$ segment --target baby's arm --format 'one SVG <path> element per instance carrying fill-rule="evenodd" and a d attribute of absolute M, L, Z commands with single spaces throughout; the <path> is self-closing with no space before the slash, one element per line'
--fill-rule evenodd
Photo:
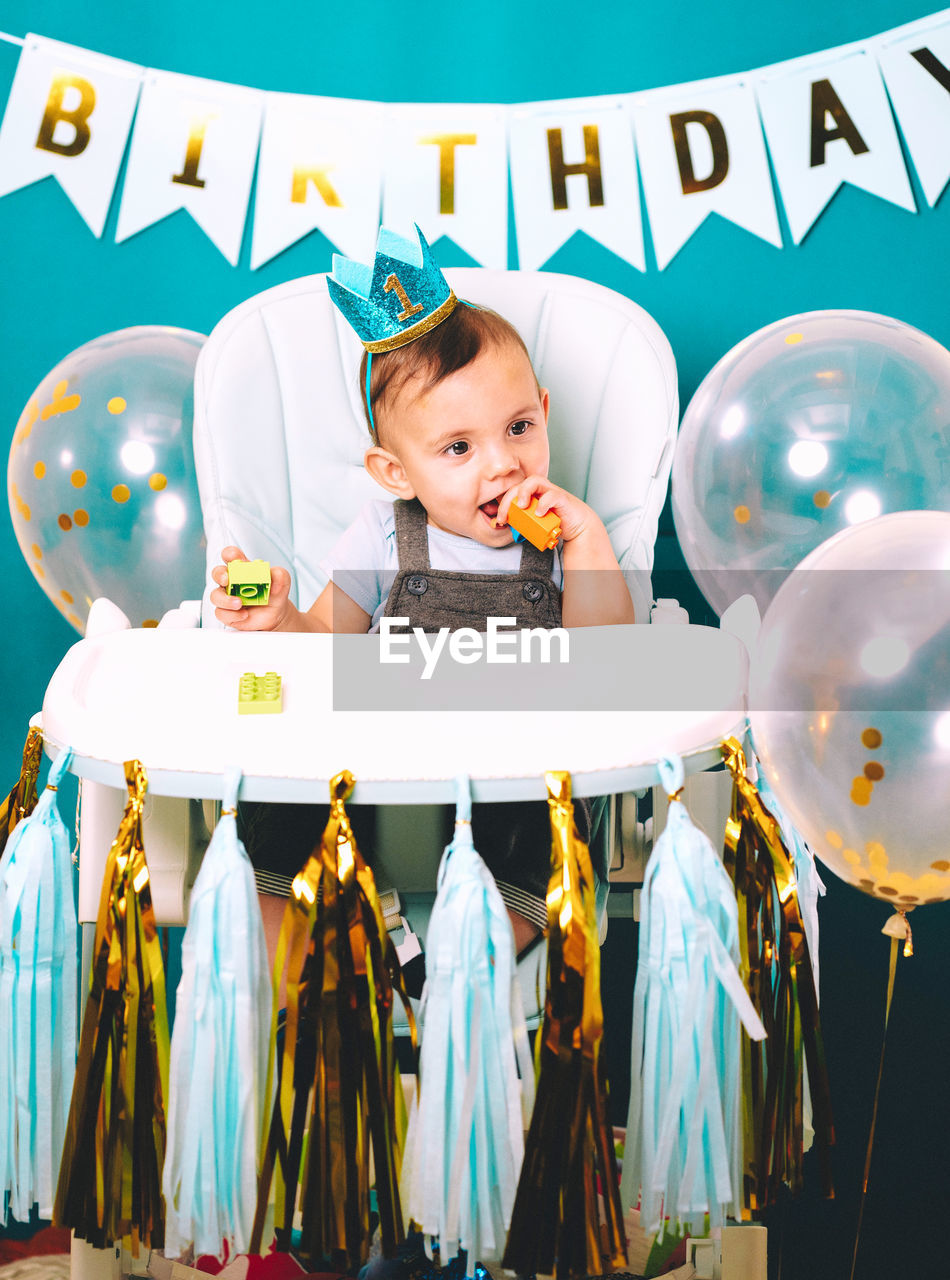
<path fill-rule="evenodd" d="M 301 612 L 290 599 L 291 578 L 287 570 L 278 566 L 271 568 L 271 586 L 268 605 L 247 607 L 239 597 L 227 595 L 227 561 L 246 558 L 239 548 L 231 546 L 222 551 L 223 564 L 216 566 L 211 575 L 217 585 L 210 597 L 218 621 L 239 631 L 342 632 L 368 632 L 371 621 L 371 617 L 337 586 L 328 583 L 308 612 Z"/>
<path fill-rule="evenodd" d="M 507 492 L 499 504 L 497 523 L 505 523 L 511 502 L 526 508 L 534 495 L 538 497 L 536 513 L 539 517 L 554 510 L 560 519 L 564 578 L 562 597 L 562 622 L 565 627 L 623 624 L 635 622 L 633 603 L 603 523 L 592 509 L 579 499 L 540 476 L 530 476 Z"/>

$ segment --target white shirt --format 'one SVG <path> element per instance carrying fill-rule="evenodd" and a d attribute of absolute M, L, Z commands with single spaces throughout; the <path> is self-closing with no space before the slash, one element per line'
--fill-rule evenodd
<path fill-rule="evenodd" d="M 393 503 L 386 500 L 374 500 L 365 505 L 357 518 L 342 535 L 320 566 L 329 579 L 349 596 L 372 620 L 370 630 L 376 631 L 399 566 Z M 488 547 L 472 539 L 444 531 L 430 524 L 427 528 L 430 567 L 435 570 L 484 574 L 517 574 L 521 563 L 522 547 L 519 542 L 498 548 Z M 558 590 L 562 590 L 563 578 L 559 546 L 555 551 L 552 579 Z"/>

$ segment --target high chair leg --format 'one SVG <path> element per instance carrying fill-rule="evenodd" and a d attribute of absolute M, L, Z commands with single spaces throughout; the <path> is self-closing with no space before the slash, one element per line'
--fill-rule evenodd
<path fill-rule="evenodd" d="M 71 1239 L 70 1258 L 70 1280 L 121 1280 L 121 1252 L 120 1248 L 97 1249 L 74 1235 Z"/>
<path fill-rule="evenodd" d="M 157 922 L 163 925 L 186 924 L 188 896 L 210 836 L 200 800 L 169 796 L 147 796 L 145 803 L 144 843 L 151 884 L 152 900 Z M 83 786 L 80 813 L 79 896 L 78 915 L 80 923 L 95 922 L 98 912 L 102 882 L 108 851 L 115 837 L 125 808 L 126 796 L 124 791 L 85 779 Z"/>

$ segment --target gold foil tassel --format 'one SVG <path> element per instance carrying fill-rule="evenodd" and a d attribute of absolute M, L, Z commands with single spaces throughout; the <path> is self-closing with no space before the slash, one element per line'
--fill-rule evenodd
<path fill-rule="evenodd" d="M 834 1138 L 829 1090 L 816 993 L 793 867 L 777 823 L 746 776 L 746 760 L 740 743 L 732 737 L 722 744 L 721 753 L 734 782 L 731 812 L 725 832 L 724 862 L 735 884 L 738 899 L 741 971 L 753 1004 L 766 1029 L 768 1038 L 755 1044 L 742 1032 L 743 1063 L 744 1211 L 752 1216 L 776 1201 L 782 1183 L 798 1193 L 803 1183 L 803 1061 L 807 1070 L 823 1195 L 834 1196 L 829 1157 Z"/>
<path fill-rule="evenodd" d="M 574 826 L 570 774 L 555 772 L 545 774 L 552 831 L 552 868 L 548 891 L 548 962 L 544 1017 L 536 1048 L 540 1064 L 537 1094 L 502 1266 L 522 1274 L 555 1274 L 559 1280 L 626 1269 L 626 1250 L 612 1132 L 608 1117 L 607 1081 L 601 1048 L 603 1023 L 600 989 L 600 954 L 595 902 L 595 885 L 589 852 Z"/>
<path fill-rule="evenodd" d="M 101 1248 L 121 1242 L 136 1256 L 141 1248 L 161 1248 L 164 1236 L 164 1207 L 160 1188 L 165 1144 L 165 1109 L 168 1086 L 169 1039 L 163 961 L 152 905 L 142 838 L 142 813 L 147 786 L 146 772 L 137 760 L 124 765 L 129 798 L 119 830 L 108 854 L 96 926 L 90 989 L 83 1022 L 77 1066 L 53 1216 L 54 1224 L 72 1228 L 76 1235 Z"/>
<path fill-rule="evenodd" d="M 394 946 L 386 930 L 373 876 L 360 854 L 343 804 L 355 786 L 353 776 L 345 771 L 330 780 L 331 812 L 322 840 L 293 883 L 280 934 L 274 969 L 275 1001 L 286 968 L 286 1021 L 282 1053 L 277 1063 L 277 1092 L 266 1136 L 251 1253 L 260 1250 L 272 1179 L 276 1176 L 275 1224 L 277 1249 L 290 1250 L 295 1213 L 299 1206 L 302 1226 L 300 1245 L 293 1252 L 314 1266 L 324 1261 L 341 1270 L 361 1265 L 368 1257 L 370 1241 L 370 1154 L 371 1150 L 384 1255 L 391 1256 L 404 1236 L 398 1186 L 400 1156 L 405 1133 L 405 1106 L 397 1071 L 392 1027 L 393 995 L 397 991 L 408 1010 L 413 1047 L 416 1033 Z M 276 1021 L 271 1038 L 276 1048 Z"/>
<path fill-rule="evenodd" d="M 6 844 L 16 825 L 33 811 L 37 802 L 37 779 L 42 756 L 42 735 L 40 729 L 30 727 L 24 747 L 19 779 L 9 794 L 0 804 L 0 856 L 4 851 Z"/>

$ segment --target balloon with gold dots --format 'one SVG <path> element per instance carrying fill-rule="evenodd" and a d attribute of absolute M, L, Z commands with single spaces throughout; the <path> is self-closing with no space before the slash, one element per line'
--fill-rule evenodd
<path fill-rule="evenodd" d="M 754 594 L 763 613 L 789 571 L 829 536 L 878 515 L 912 509 L 950 510 L 950 352 L 929 336 L 897 320 L 861 311 L 826 311 L 793 316 L 760 329 L 728 352 L 702 381 L 683 415 L 672 471 L 672 506 L 677 535 L 686 561 L 704 595 L 718 614 L 745 592 Z"/>
<path fill-rule="evenodd" d="M 136 626 L 151 625 L 183 599 L 200 597 L 204 583 L 204 537 L 192 451 L 193 380 L 195 364 L 205 336 L 186 330 L 156 326 L 139 326 L 108 334 L 83 345 L 56 365 L 30 396 L 14 431 L 8 466 L 8 494 L 14 529 L 26 562 L 51 602 L 82 633 L 91 601 L 102 595 L 116 603 Z"/>
<path fill-rule="evenodd" d="M 766 614 L 757 643 L 750 680 L 750 716 L 756 749 L 776 796 L 813 851 L 843 880 L 900 910 L 950 899 L 950 512 L 913 512 L 888 514 L 834 536 L 808 556 L 782 584 Z"/>

